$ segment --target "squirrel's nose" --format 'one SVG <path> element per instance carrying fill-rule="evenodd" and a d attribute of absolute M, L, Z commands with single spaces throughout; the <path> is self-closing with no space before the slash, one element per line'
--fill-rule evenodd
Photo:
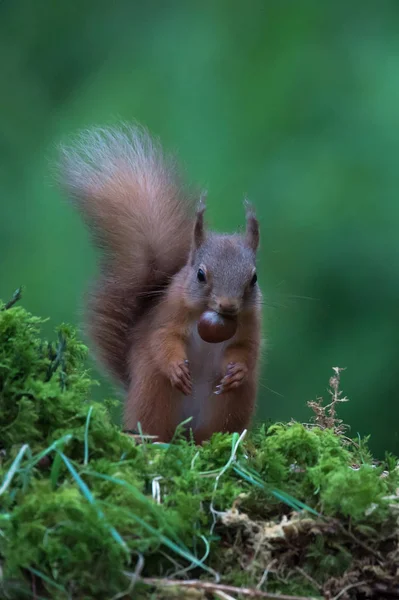
<path fill-rule="evenodd" d="M 222 297 L 217 299 L 218 310 L 221 314 L 230 315 L 234 315 L 238 313 L 239 307 L 238 302 L 235 300 L 227 298 Z"/>

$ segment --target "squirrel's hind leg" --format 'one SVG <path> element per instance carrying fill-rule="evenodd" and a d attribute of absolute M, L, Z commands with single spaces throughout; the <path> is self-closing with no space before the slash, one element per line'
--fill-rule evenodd
<path fill-rule="evenodd" d="M 179 394 L 163 376 L 156 376 L 152 373 L 151 377 L 146 378 L 142 377 L 139 383 L 131 385 L 128 391 L 124 412 L 124 428 L 130 430 L 138 428 L 138 422 L 144 435 L 158 436 L 156 441 L 167 443 L 172 439 L 179 421 L 179 407 L 181 402 L 179 400 Z"/>
<path fill-rule="evenodd" d="M 218 432 L 225 433 L 232 433 L 236 432 L 241 434 L 243 430 L 249 428 L 255 409 L 256 387 L 252 380 L 248 380 L 239 387 L 231 390 L 221 395 L 214 394 L 214 399 L 212 405 L 211 412 L 205 424 L 193 431 L 196 444 L 201 444 L 211 438 L 213 434 Z"/>

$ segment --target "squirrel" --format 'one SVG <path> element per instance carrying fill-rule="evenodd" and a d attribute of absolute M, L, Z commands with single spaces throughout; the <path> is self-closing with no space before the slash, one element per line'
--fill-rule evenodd
<path fill-rule="evenodd" d="M 144 434 L 157 437 L 160 442 L 171 442 L 178 425 L 188 420 L 195 443 L 201 444 L 217 432 L 241 432 L 250 425 L 255 410 L 261 338 L 261 292 L 257 282 L 256 259 L 259 242 L 259 225 L 253 207 L 246 202 L 246 231 L 242 234 L 219 234 L 209 231 L 204 223 L 205 201 L 183 185 L 174 160 L 165 154 L 160 144 L 143 128 L 135 125 L 96 129 L 81 132 L 71 145 L 61 145 L 58 179 L 87 224 L 95 245 L 101 252 L 99 275 L 88 294 L 85 319 L 88 335 L 97 351 L 97 358 L 125 390 L 124 431 L 136 430 L 139 423 Z M 207 310 L 213 310 L 223 316 L 236 315 L 237 331 L 229 341 L 214 344 L 203 341 L 198 334 L 197 325 L 200 315 Z"/>

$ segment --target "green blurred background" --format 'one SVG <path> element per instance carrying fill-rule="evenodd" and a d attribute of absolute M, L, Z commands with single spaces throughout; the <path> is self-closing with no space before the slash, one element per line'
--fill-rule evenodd
<path fill-rule="evenodd" d="M 373 450 L 381 455 L 385 449 L 399 453 L 397 383 L 399 265 L 398 242 L 399 210 L 397 195 L 399 180 L 399 2 L 358 2 L 219 0 L 149 2 L 97 0 L 58 2 L 51 0 L 3 0 L 0 6 L 0 297 L 7 300 L 18 285 L 25 285 L 24 306 L 39 315 L 51 317 L 46 334 L 60 321 L 79 323 L 82 294 L 96 264 L 85 229 L 54 184 L 50 167 L 59 140 L 81 128 L 136 119 L 162 138 L 165 147 L 178 152 L 190 180 L 209 188 L 208 215 L 214 228 L 230 230 L 242 224 L 244 193 L 257 205 L 263 231 L 259 270 L 265 301 L 265 328 L 268 344 L 259 403 L 260 418 L 309 420 L 306 402 L 320 394 L 327 398 L 327 385 L 334 366 L 346 367 L 341 383 L 351 402 L 341 406 L 340 416 L 352 425 L 352 435 L 370 433 Z M 96 396 L 112 395 L 112 389 L 105 382 Z"/>

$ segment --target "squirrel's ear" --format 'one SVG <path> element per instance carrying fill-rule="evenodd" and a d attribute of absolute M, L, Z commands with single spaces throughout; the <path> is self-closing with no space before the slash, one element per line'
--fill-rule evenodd
<path fill-rule="evenodd" d="M 245 242 L 247 246 L 255 252 L 256 252 L 258 248 L 260 235 L 259 232 L 259 223 L 256 216 L 255 211 L 253 207 L 248 200 L 244 200 L 244 204 L 246 212 L 246 225 Z"/>
<path fill-rule="evenodd" d="M 199 204 L 197 209 L 196 218 L 194 226 L 193 239 L 193 245 L 194 249 L 199 248 L 203 243 L 205 239 L 204 214 L 206 209 L 205 200 L 207 194 L 203 193 L 200 198 Z"/>

